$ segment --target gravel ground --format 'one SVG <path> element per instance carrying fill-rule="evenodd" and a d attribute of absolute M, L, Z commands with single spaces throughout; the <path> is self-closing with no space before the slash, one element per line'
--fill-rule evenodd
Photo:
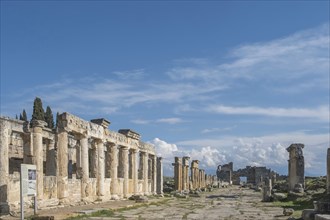
<path fill-rule="evenodd" d="M 210 220 L 216 219 L 223 220 L 231 219 L 236 220 L 253 220 L 251 219 L 268 220 L 274 219 L 283 220 L 289 218 L 282 214 L 283 209 L 279 207 L 275 207 L 270 203 L 261 202 L 261 193 L 250 189 L 240 188 L 236 186 L 218 189 L 211 192 L 204 192 L 199 194 L 200 197 L 177 198 L 173 197 L 156 198 L 148 200 L 149 205 L 142 205 L 130 200 L 114 201 L 78 206 L 61 207 L 53 209 L 39 211 L 39 215 L 44 216 L 54 216 L 56 220 L 63 219 L 73 215 L 77 215 L 77 212 L 84 213 L 91 213 L 98 210 L 107 209 L 115 210 L 113 217 L 86 217 L 83 219 L 100 220 L 112 220 L 119 219 L 132 220 L 141 219 L 156 220 L 160 219 L 169 220 L 183 219 Z M 5 220 L 18 219 L 14 217 L 7 216 L 1 218 Z M 27 212 L 26 216 L 30 215 Z"/>

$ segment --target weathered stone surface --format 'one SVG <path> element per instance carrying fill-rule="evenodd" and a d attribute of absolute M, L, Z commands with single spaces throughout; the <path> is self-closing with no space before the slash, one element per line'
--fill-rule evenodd
<path fill-rule="evenodd" d="M 286 149 L 289 153 L 288 170 L 289 175 L 288 176 L 288 180 L 289 190 L 293 191 L 295 190 L 301 192 L 304 187 L 305 183 L 304 182 L 304 158 L 302 149 L 304 148 L 304 144 L 292 144 Z M 295 184 L 301 184 L 301 187 L 298 189 Z"/>
<path fill-rule="evenodd" d="M 18 183 L 15 173 L 20 173 L 19 167 L 21 163 L 37 164 L 37 192 L 38 200 L 47 207 L 56 204 L 70 205 L 82 202 L 89 203 L 96 201 L 122 198 L 134 194 L 149 194 L 162 193 L 162 184 L 157 184 L 158 175 L 162 173 L 161 160 L 157 162 L 155 150 L 153 145 L 140 141 L 140 136 L 135 132 L 129 130 L 124 134 L 111 131 L 107 129 L 110 122 L 104 119 L 97 119 L 89 122 L 68 113 L 64 113 L 58 116 L 58 125 L 56 130 L 46 128 L 44 121 L 32 121 L 31 125 L 22 121 L 0 117 L 0 204 L 0 214 L 18 209 L 19 196 Z M 138 169 L 142 171 L 142 179 L 138 178 Z M 139 155 L 141 166 L 136 165 Z M 31 197 L 25 199 L 31 202 Z"/>

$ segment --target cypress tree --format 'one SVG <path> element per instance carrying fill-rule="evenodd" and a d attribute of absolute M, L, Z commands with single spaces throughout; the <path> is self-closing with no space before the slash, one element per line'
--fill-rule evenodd
<path fill-rule="evenodd" d="M 47 106 L 45 114 L 45 122 L 47 123 L 47 127 L 53 129 L 54 127 L 54 123 L 53 114 L 51 108 L 48 106 Z"/>
<path fill-rule="evenodd" d="M 20 114 L 19 119 L 22 120 L 23 120 L 23 117 L 21 113 Z"/>
<path fill-rule="evenodd" d="M 56 117 L 56 125 L 55 125 L 57 129 L 59 122 L 59 112 L 57 112 Z"/>
<path fill-rule="evenodd" d="M 22 119 L 21 120 L 25 121 L 29 121 L 27 119 L 27 115 L 25 109 L 23 109 L 22 115 Z"/>
<path fill-rule="evenodd" d="M 44 112 L 44 110 L 42 106 L 42 102 L 40 98 L 36 97 L 34 101 L 33 112 L 32 116 L 32 120 L 40 120 L 45 121 Z"/>
<path fill-rule="evenodd" d="M 17 113 L 15 119 L 18 119 Z"/>

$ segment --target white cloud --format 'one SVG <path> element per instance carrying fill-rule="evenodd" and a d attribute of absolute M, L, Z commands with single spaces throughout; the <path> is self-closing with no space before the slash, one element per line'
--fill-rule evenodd
<path fill-rule="evenodd" d="M 206 134 L 206 133 L 221 132 L 226 131 L 230 131 L 237 127 L 236 125 L 234 126 L 222 128 L 207 128 L 202 130 L 201 133 Z"/>
<path fill-rule="evenodd" d="M 325 175 L 325 160 L 326 150 L 330 145 L 330 137 L 329 133 L 321 134 L 309 134 L 302 131 L 298 132 L 294 132 L 256 137 L 246 137 L 232 136 L 220 137 L 216 139 L 195 139 L 177 142 L 176 144 L 180 146 L 189 146 L 194 149 L 202 147 L 203 148 L 210 146 L 217 151 L 221 153 L 218 154 L 225 160 L 220 162 L 227 163 L 233 160 L 235 169 L 242 168 L 248 165 L 262 166 L 266 166 L 284 174 L 287 174 L 287 167 L 288 153 L 286 149 L 291 143 L 301 143 L 305 144 L 304 152 L 306 173 L 317 175 Z"/>
<path fill-rule="evenodd" d="M 133 120 L 131 120 L 132 123 L 139 124 L 148 124 L 151 122 L 149 120 L 137 119 Z"/>
<path fill-rule="evenodd" d="M 327 23 L 313 29 L 301 31 L 283 38 L 265 42 L 252 43 L 238 46 L 230 51 L 228 57 L 231 61 L 211 65 L 204 61 L 203 65 L 199 65 L 192 61 L 190 65 L 175 67 L 168 71 L 168 75 L 175 80 L 199 80 L 225 83 L 225 85 L 235 84 L 234 80 L 243 79 L 260 81 L 260 80 L 278 90 L 280 88 L 285 90 L 289 87 L 300 87 L 301 91 L 305 89 L 322 88 L 329 88 L 329 24 Z M 281 83 L 274 86 L 274 81 Z"/>
<path fill-rule="evenodd" d="M 236 107 L 220 105 L 214 105 L 206 108 L 206 111 L 213 112 L 221 114 L 252 115 L 259 115 L 279 117 L 294 117 L 311 118 L 315 118 L 324 121 L 329 121 L 329 106 L 321 106 L 317 108 L 313 109 L 299 108 L 272 108 L 274 107 L 266 108 L 262 108 L 253 106 L 243 107 Z"/>
<path fill-rule="evenodd" d="M 162 118 L 157 120 L 156 121 L 156 122 L 161 123 L 173 124 L 182 123 L 183 121 L 182 119 L 178 118 Z"/>

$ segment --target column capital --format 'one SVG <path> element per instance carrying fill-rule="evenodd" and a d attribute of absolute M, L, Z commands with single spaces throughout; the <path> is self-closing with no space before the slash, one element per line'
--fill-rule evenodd
<path fill-rule="evenodd" d="M 127 146 L 119 145 L 119 147 L 121 150 L 125 150 L 125 151 L 129 149 L 129 147 Z"/>

